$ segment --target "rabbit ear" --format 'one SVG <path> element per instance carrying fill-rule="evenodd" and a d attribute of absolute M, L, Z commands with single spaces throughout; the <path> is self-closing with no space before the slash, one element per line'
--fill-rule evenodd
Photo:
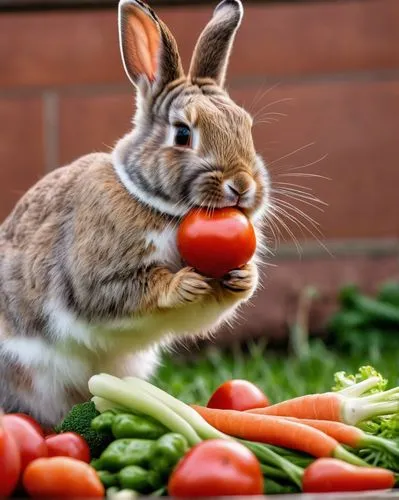
<path fill-rule="evenodd" d="M 207 25 L 200 36 L 196 45 L 192 59 L 189 72 L 190 78 L 207 77 L 214 79 L 219 86 L 223 86 L 226 74 L 227 66 L 235 34 L 241 22 L 243 14 L 243 7 L 240 0 L 223 0 L 215 9 L 212 19 Z"/>
<path fill-rule="evenodd" d="M 140 86 L 141 82 L 146 81 L 153 86 L 158 85 L 162 87 L 174 80 L 183 76 L 183 70 L 176 42 L 166 26 L 146 4 L 140 0 L 121 0 L 119 4 L 119 40 L 123 64 L 128 77 L 135 86 Z"/>

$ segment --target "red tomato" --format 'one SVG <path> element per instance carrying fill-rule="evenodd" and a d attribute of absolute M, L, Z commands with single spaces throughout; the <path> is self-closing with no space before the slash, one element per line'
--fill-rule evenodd
<path fill-rule="evenodd" d="M 181 497 L 194 497 L 243 495 L 263 495 L 263 478 L 259 462 L 253 454 L 244 446 L 237 442 L 220 439 L 210 439 L 202 442 L 192 448 L 177 465 L 169 479 L 168 492 L 170 496 Z"/>
<path fill-rule="evenodd" d="M 70 457 L 52 457 L 48 458 L 38 459 L 30 463 L 26 469 L 23 476 L 23 485 L 28 494 L 35 497 L 55 497 L 84 498 L 105 497 L 105 492 L 104 488 L 95 470 L 88 464 Z"/>
<path fill-rule="evenodd" d="M 19 448 L 21 457 L 21 470 L 23 471 L 29 463 L 35 459 L 47 456 L 47 447 L 43 437 L 36 429 L 36 425 L 32 425 L 27 419 L 17 415 L 9 414 L 3 416 L 3 425 L 7 432 L 11 433 L 15 440 Z"/>
<path fill-rule="evenodd" d="M 5 497 L 10 495 L 16 487 L 19 479 L 21 468 L 21 461 L 18 446 L 12 434 L 3 427 L 0 421 L 0 497 Z"/>
<path fill-rule="evenodd" d="M 74 458 L 89 463 L 90 461 L 90 450 L 88 445 L 84 439 L 79 435 L 73 432 L 65 432 L 65 433 L 49 435 L 45 439 L 47 445 L 49 457 L 56 456 L 62 456 Z"/>
<path fill-rule="evenodd" d="M 237 379 L 233 380 L 227 381 L 217 388 L 211 397 L 207 405 L 208 408 L 223 409 L 242 411 L 269 406 L 269 401 L 265 394 L 255 385 L 248 381 Z"/>
<path fill-rule="evenodd" d="M 352 465 L 337 459 L 327 458 L 318 459 L 305 469 L 303 480 L 303 491 L 307 493 L 341 492 L 374 490 L 385 489 L 391 489 L 395 483 L 395 477 L 393 471 L 375 467 L 361 467 Z"/>
<path fill-rule="evenodd" d="M 221 278 L 230 271 L 242 267 L 252 258 L 256 248 L 256 238 L 253 226 L 247 217 L 237 209 L 231 207 L 218 209 L 211 213 L 204 209 L 193 210 L 184 218 L 179 227 L 177 237 L 179 252 L 188 265 L 194 268 L 204 275 L 213 278 Z"/>
<path fill-rule="evenodd" d="M 26 414 L 20 413 L 13 413 L 10 415 L 14 415 L 24 419 L 32 425 L 37 431 L 40 435 L 44 436 L 44 431 L 38 422 L 30 416 Z"/>

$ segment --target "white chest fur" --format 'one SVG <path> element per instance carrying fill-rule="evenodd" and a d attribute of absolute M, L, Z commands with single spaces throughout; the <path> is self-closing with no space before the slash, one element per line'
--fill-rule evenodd
<path fill-rule="evenodd" d="M 152 250 L 148 257 L 144 260 L 149 264 L 154 263 L 161 263 L 169 267 L 172 271 L 176 271 L 182 267 L 183 263 L 177 248 L 177 227 L 170 225 L 160 230 L 155 230 L 149 231 L 146 237 L 146 245 Z"/>
<path fill-rule="evenodd" d="M 211 295 L 203 301 L 174 309 L 152 311 L 146 314 L 99 322 L 89 322 L 77 317 L 73 312 L 66 309 L 61 300 L 53 299 L 46 304 L 46 313 L 49 319 L 49 332 L 55 342 L 57 351 L 61 350 L 67 358 L 77 358 L 82 365 L 82 380 L 86 379 L 88 372 L 92 374 L 101 371 L 118 372 L 124 359 L 133 355 L 137 360 L 134 372 L 143 377 L 152 370 L 155 360 L 152 349 L 157 344 L 165 342 L 168 338 L 208 333 L 215 328 L 217 324 L 231 314 L 244 297 L 226 296 L 225 300 L 217 300 L 216 296 Z M 160 230 L 152 230 L 147 232 L 146 241 L 148 251 L 144 260 L 145 264 L 163 265 L 175 273 L 184 265 L 177 248 L 176 227 L 168 226 Z M 137 353 L 149 353 L 145 360 L 137 358 Z"/>

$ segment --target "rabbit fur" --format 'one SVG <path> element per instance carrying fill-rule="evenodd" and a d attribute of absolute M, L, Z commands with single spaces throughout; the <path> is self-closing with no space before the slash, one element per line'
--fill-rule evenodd
<path fill-rule="evenodd" d="M 176 232 L 180 219 L 194 206 L 211 208 L 238 205 L 253 221 L 261 243 L 260 225 L 268 207 L 269 179 L 265 165 L 255 150 L 251 132 L 252 120 L 249 114 L 231 100 L 223 85 L 233 40 L 244 12 L 240 0 L 224 0 L 217 6 L 211 19 L 198 39 L 188 73 L 184 74 L 175 40 L 165 25 L 148 6 L 139 0 L 127 0 L 119 3 L 119 38 L 123 65 L 128 77 L 136 88 L 136 107 L 133 129 L 117 142 L 111 153 L 90 154 L 48 174 L 24 195 L 0 227 L 0 408 L 7 412 L 26 412 L 48 427 L 56 424 L 72 406 L 89 398 L 87 382 L 94 373 L 106 372 L 119 376 L 130 374 L 145 378 L 151 376 L 157 364 L 159 348 L 172 340 L 187 336 L 206 335 L 235 313 L 238 306 L 252 296 L 258 284 L 257 256 L 243 268 L 234 270 L 222 280 L 210 280 L 184 265 L 177 249 Z M 176 133 L 189 136 L 189 144 L 176 144 Z"/>

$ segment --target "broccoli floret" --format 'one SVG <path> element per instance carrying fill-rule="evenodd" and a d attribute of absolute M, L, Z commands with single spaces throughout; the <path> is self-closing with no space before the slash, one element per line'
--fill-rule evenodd
<path fill-rule="evenodd" d="M 56 432 L 60 433 L 65 432 L 74 432 L 80 435 L 85 439 L 89 446 L 92 458 L 97 458 L 113 439 L 111 435 L 95 431 L 91 429 L 91 421 L 100 414 L 96 409 L 94 403 L 90 401 L 80 404 L 75 405 L 66 416 L 62 422 L 56 427 Z"/>

